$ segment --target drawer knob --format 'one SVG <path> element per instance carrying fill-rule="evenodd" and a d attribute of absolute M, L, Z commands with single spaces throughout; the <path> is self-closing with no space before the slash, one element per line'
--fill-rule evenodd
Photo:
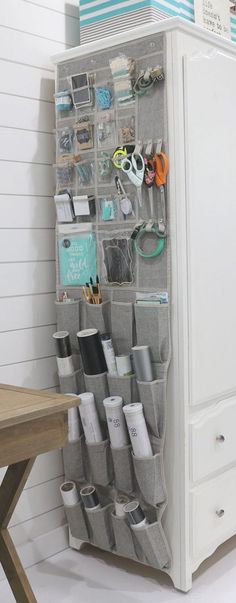
<path fill-rule="evenodd" d="M 219 509 L 221 510 L 217 510 L 216 513 L 219 518 L 222 518 L 223 517 L 225 513 L 224 509 Z"/>
<path fill-rule="evenodd" d="M 216 437 L 217 442 L 221 442 L 221 443 L 225 442 L 225 438 L 223 434 L 221 434 Z"/>

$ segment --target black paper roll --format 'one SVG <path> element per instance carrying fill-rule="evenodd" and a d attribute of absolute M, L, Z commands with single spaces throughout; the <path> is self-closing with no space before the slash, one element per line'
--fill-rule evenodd
<path fill-rule="evenodd" d="M 142 522 L 145 518 L 145 516 L 139 504 L 139 502 L 135 500 L 130 502 L 123 507 L 124 512 L 126 513 L 130 524 L 136 525 Z"/>
<path fill-rule="evenodd" d="M 56 356 L 60 358 L 64 358 L 69 357 L 72 355 L 71 345 L 70 343 L 69 332 L 65 331 L 58 331 L 53 334 L 54 342 L 55 340 L 56 352 Z"/>
<path fill-rule="evenodd" d="M 85 486 L 80 492 L 81 497 L 83 501 L 85 508 L 90 509 L 91 509 L 98 506 L 99 504 L 99 499 L 96 490 L 93 486 Z"/>
<path fill-rule="evenodd" d="M 104 354 L 100 335 L 98 329 L 86 329 L 78 332 L 77 334 L 84 372 L 88 375 L 94 375 L 103 373 L 107 371 L 107 366 Z"/>

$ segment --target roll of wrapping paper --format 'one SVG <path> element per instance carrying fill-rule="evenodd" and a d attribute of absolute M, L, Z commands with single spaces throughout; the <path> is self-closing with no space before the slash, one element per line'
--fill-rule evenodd
<path fill-rule="evenodd" d="M 107 366 L 106 362 L 99 332 L 97 329 L 86 329 L 78 332 L 77 335 L 82 361 L 83 367 L 85 374 L 90 375 L 94 375 L 103 373 L 107 371 Z"/>
<path fill-rule="evenodd" d="M 61 494 L 64 506 L 71 506 L 71 507 L 75 505 L 79 502 L 79 496 L 76 485 L 73 481 L 68 481 L 63 483 L 60 487 Z"/>
<path fill-rule="evenodd" d="M 58 370 L 59 375 L 63 376 L 67 376 L 73 373 L 74 371 L 73 361 L 69 333 L 68 331 L 58 331 L 53 334 L 53 338 L 56 346 L 56 355 Z"/>
<path fill-rule="evenodd" d="M 154 379 L 153 374 L 153 370 L 151 361 L 150 348 L 149 346 L 136 346 L 132 348 L 133 355 L 134 365 L 136 376 L 139 381 L 149 382 Z"/>

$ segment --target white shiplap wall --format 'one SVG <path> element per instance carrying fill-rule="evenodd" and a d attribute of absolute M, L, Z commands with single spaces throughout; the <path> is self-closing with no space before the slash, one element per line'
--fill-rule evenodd
<path fill-rule="evenodd" d="M 52 167 L 54 160 L 54 104 L 53 100 L 54 84 L 54 69 L 50 61 L 52 55 L 79 43 L 78 0 L 1 0 L 0 5 L 0 382 L 42 389 L 53 389 L 57 386 L 56 367 L 51 335 L 55 329 L 55 304 L 54 228 L 55 220 L 53 194 L 54 183 Z M 63 470 L 59 451 L 54 451 L 38 458 L 12 519 L 12 535 L 18 547 L 23 563 L 27 566 L 61 550 L 66 546 L 64 518 L 59 491 Z M 4 470 L 0 470 L 0 481 L 4 474 Z"/>

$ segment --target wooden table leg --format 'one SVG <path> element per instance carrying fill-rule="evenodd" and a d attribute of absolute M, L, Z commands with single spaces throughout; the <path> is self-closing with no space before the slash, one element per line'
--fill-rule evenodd
<path fill-rule="evenodd" d="M 35 459 L 30 459 L 9 466 L 0 487 L 0 560 L 17 603 L 37 603 L 36 599 L 31 588 L 24 570 L 9 533 L 7 527 L 34 463 Z"/>

